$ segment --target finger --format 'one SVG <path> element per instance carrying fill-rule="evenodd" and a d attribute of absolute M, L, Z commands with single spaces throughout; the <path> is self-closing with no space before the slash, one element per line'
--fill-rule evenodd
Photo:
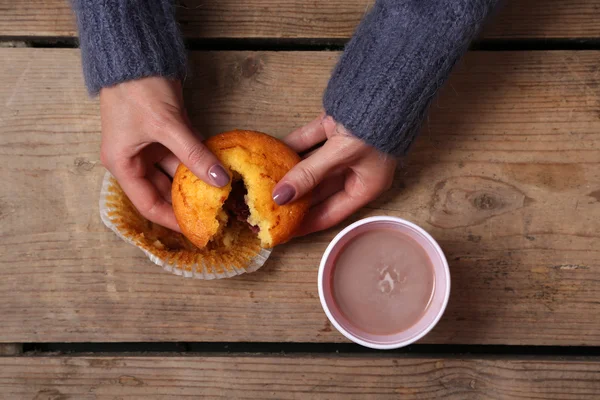
<path fill-rule="evenodd" d="M 281 206 L 301 197 L 305 195 L 313 189 L 324 179 L 332 173 L 339 171 L 347 166 L 348 163 L 357 157 L 357 150 L 360 150 L 361 142 L 354 140 L 340 139 L 338 140 L 328 139 L 322 147 L 309 157 L 301 161 L 297 164 L 278 182 L 273 191 L 273 201 Z"/>
<path fill-rule="evenodd" d="M 222 187 L 228 184 L 230 179 L 229 175 L 217 158 L 186 125 L 182 123 L 172 128 L 172 132 L 168 135 L 159 139 L 182 163 L 188 167 L 193 174 L 206 183 L 218 187 Z"/>
<path fill-rule="evenodd" d="M 344 190 L 345 180 L 345 173 L 338 173 L 324 179 L 313 191 L 311 201 L 311 206 L 314 206 L 322 202 L 336 193 L 340 191 Z"/>
<path fill-rule="evenodd" d="M 165 157 L 161 159 L 158 163 L 163 170 L 164 171 L 171 177 L 173 177 L 180 163 L 179 159 L 173 154 L 172 153 L 168 153 Z"/>
<path fill-rule="evenodd" d="M 288 146 L 298 153 L 301 153 L 326 140 L 326 133 L 322 123 L 324 117 L 324 113 L 308 124 L 294 131 L 286 136 L 283 140 Z"/>
<path fill-rule="evenodd" d="M 305 159 L 311 156 L 317 152 L 321 147 L 316 147 L 318 148 L 314 148 L 309 151 L 305 153 L 301 154 L 301 158 L 304 159 Z"/>
<path fill-rule="evenodd" d="M 163 172 L 156 168 L 151 168 L 147 175 L 147 179 L 152 183 L 164 200 L 165 199 L 168 203 L 172 203 L 171 198 L 171 189 L 172 183 L 168 176 L 163 173 Z"/>
<path fill-rule="evenodd" d="M 347 218 L 374 198 L 353 197 L 344 191 L 339 191 L 320 204 L 312 208 L 304 219 L 301 227 L 295 236 L 301 236 L 333 227 Z"/>
<path fill-rule="evenodd" d="M 144 177 L 132 176 L 123 176 L 115 175 L 123 190 L 139 212 L 146 218 L 151 221 L 175 231 L 180 232 L 172 207 L 164 198 L 159 191 L 149 180 Z"/>
<path fill-rule="evenodd" d="M 313 189 L 333 171 L 343 166 L 350 157 L 354 157 L 352 151 L 345 151 L 344 146 L 338 142 L 328 140 L 322 147 L 311 156 L 303 160 L 292 168 L 276 185 L 272 194 L 274 202 L 281 206 L 305 195 Z"/>
<path fill-rule="evenodd" d="M 343 177 L 345 173 L 346 170 L 347 172 L 347 166 L 345 165 L 339 165 L 335 167 L 328 173 L 328 178 L 325 179 L 329 179 L 329 177 L 333 177 L 334 178 L 338 176 L 342 176 Z M 305 155 L 303 155 L 302 159 L 304 159 L 308 158 L 316 153 L 320 148 L 311 151 Z"/>

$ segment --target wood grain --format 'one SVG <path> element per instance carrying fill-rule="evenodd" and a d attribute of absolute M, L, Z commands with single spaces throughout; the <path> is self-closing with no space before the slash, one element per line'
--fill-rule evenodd
<path fill-rule="evenodd" d="M 268 399 L 460 399 L 524 400 L 529 399 L 597 399 L 600 394 L 600 364 L 599 360 L 573 361 L 535 361 L 464 359 L 428 359 L 375 357 L 265 357 L 261 356 L 239 357 L 14 357 L 0 358 L 0 391 L 3 399 L 89 399 L 140 398 L 179 399 L 183 398 Z"/>
<path fill-rule="evenodd" d="M 446 316 L 424 342 L 474 344 L 600 345 L 600 52 L 475 52 L 468 55 L 434 105 L 419 141 L 397 176 L 392 189 L 353 218 L 382 214 L 401 216 L 423 226 L 442 244 L 451 265 L 453 289 Z M 140 251 L 124 243 L 100 223 L 97 204 L 103 170 L 98 157 L 100 139 L 97 103 L 85 96 L 76 49 L 0 49 L 0 165 L 0 274 L 0 342 L 219 341 L 327 342 L 344 340 L 327 321 L 317 298 L 316 273 L 322 252 L 338 229 L 296 240 L 277 249 L 263 269 L 240 278 L 218 281 L 193 281 L 170 275 L 146 260 Z M 321 92 L 338 54 L 331 52 L 215 52 L 193 54 L 194 76 L 187 81 L 187 104 L 195 126 L 209 134 L 238 127 L 262 130 L 280 137 L 319 113 Z"/>
<path fill-rule="evenodd" d="M 180 0 L 177 9 L 183 33 L 190 38 L 350 38 L 357 24 L 375 0 L 336 0 L 307 2 L 299 0 L 278 1 L 274 0 Z M 486 30 L 483 37 L 508 39 L 523 38 L 581 38 L 600 37 L 599 3 L 593 0 L 510 0 Z M 29 36 L 33 37 L 48 36 L 71 37 L 76 35 L 74 20 L 66 0 L 22 1 L 0 0 L 0 36 Z"/>

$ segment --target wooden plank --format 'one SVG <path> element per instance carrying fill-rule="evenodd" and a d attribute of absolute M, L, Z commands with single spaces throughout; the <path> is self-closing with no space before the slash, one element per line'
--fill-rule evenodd
<path fill-rule="evenodd" d="M 297 0 L 278 1 L 274 0 L 185 0 L 178 3 L 179 18 L 184 34 L 191 38 L 349 38 L 367 9 L 373 4 L 375 0 L 344 0 L 314 1 L 309 7 L 305 1 Z M 487 30 L 484 38 L 579 38 L 600 37 L 599 4 L 594 0 L 510 0 Z M 71 37 L 76 35 L 72 14 L 66 0 L 22 1 L 0 0 L 0 36 L 50 36 Z"/>
<path fill-rule="evenodd" d="M 600 394 L 600 361 L 535 361 L 463 359 L 433 359 L 374 357 L 264 357 L 260 356 L 250 357 L 112 357 L 18 357 L 0 358 L 0 391 L 6 399 L 112 399 L 116 396 L 142 398 L 178 399 L 185 398 L 268 399 L 458 399 L 462 400 L 475 399 L 515 400 L 536 399 L 597 399 Z"/>
<path fill-rule="evenodd" d="M 383 214 L 400 216 L 420 224 L 439 240 L 450 261 L 454 288 L 446 315 L 424 342 L 476 344 L 600 345 L 600 103 L 600 52 L 574 52 L 475 52 L 468 55 L 433 107 L 421 137 L 389 193 L 354 217 Z M 257 272 L 237 279 L 203 282 L 172 276 L 150 263 L 140 252 L 120 240 L 101 224 L 97 209 L 98 193 L 104 171 L 99 162 L 99 116 L 96 102 L 88 99 L 83 88 L 77 49 L 0 49 L 0 158 L 0 179 L 3 183 L 0 199 L 0 321 L 0 342 L 173 341 L 272 341 L 327 342 L 344 340 L 328 323 L 317 298 L 316 273 L 321 254 L 338 228 L 278 247 L 265 267 Z M 201 132 L 209 134 L 237 127 L 258 129 L 282 136 L 319 113 L 321 91 L 338 54 L 331 52 L 193 53 L 196 75 L 188 80 L 186 95 L 192 119 Z"/>

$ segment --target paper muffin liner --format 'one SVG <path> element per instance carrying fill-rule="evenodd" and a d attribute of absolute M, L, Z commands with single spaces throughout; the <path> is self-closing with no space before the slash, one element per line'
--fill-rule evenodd
<path fill-rule="evenodd" d="M 272 250 L 261 248 L 259 239 L 243 223 L 232 218 L 228 230 L 231 243 L 227 246 L 217 246 L 210 243 L 206 248 L 200 249 L 195 246 L 181 234 L 153 223 L 146 219 L 139 213 L 125 194 L 114 177 L 107 171 L 103 180 L 99 205 L 101 218 L 104 224 L 126 242 L 140 248 L 151 261 L 166 270 L 177 275 L 205 280 L 227 278 L 258 270 L 266 262 Z"/>

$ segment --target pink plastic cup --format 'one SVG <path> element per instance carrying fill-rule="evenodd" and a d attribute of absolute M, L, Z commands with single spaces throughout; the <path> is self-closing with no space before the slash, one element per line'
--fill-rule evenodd
<path fill-rule="evenodd" d="M 352 341 L 363 346 L 376 349 L 394 349 L 409 345 L 420 339 L 433 329 L 442 316 L 448 303 L 450 292 L 450 274 L 447 261 L 439 245 L 427 232 L 415 224 L 399 218 L 384 216 L 363 219 L 352 224 L 343 230 L 334 238 L 325 251 L 320 264 L 318 279 L 318 288 L 321 304 L 328 318 L 335 328 L 347 338 Z M 422 318 L 407 330 L 389 335 L 377 335 L 363 331 L 352 324 L 340 311 L 335 301 L 332 291 L 332 283 L 333 271 L 338 254 L 351 239 L 365 232 L 381 228 L 388 229 L 394 229 L 413 238 L 425 251 L 432 263 L 435 275 L 432 298 Z"/>

